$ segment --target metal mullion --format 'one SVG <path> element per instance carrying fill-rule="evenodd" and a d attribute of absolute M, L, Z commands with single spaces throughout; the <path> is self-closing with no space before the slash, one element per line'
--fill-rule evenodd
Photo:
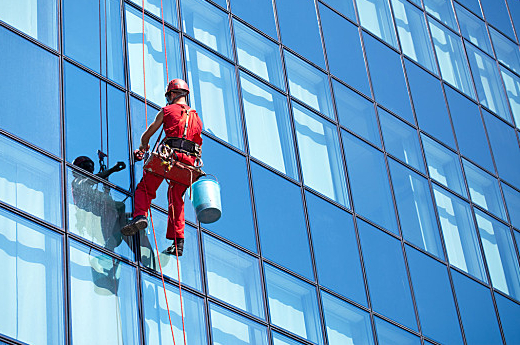
<path fill-rule="evenodd" d="M 248 156 L 250 157 L 250 161 L 255 163 L 259 165 L 273 173 L 293 183 L 300 187 L 302 186 L 302 182 L 297 180 L 292 177 L 291 177 L 272 167 L 266 163 L 253 156 Z"/>
<path fill-rule="evenodd" d="M 208 300 L 211 304 L 216 305 L 222 308 L 232 312 L 242 317 L 259 324 L 267 328 L 268 323 L 267 320 L 262 319 L 257 316 L 247 312 L 225 301 L 212 296 L 208 296 Z"/>
<path fill-rule="evenodd" d="M 123 11 L 126 6 L 125 5 L 129 6 L 140 12 L 142 12 L 143 8 L 140 5 L 133 2 L 129 0 L 122 0 L 123 4 Z M 152 19 L 157 23 L 162 25 L 162 21 L 161 17 L 159 17 L 146 9 L 144 9 L 145 15 L 145 17 L 148 17 Z M 165 29 L 167 28 L 177 32 L 179 29 L 175 27 L 171 24 L 165 21 L 164 23 Z M 162 27 L 161 30 L 162 32 Z"/>
<path fill-rule="evenodd" d="M 0 20 L 0 28 L 2 27 L 8 31 L 27 40 L 48 52 L 58 57 L 61 55 L 61 52 L 52 48 L 48 46 L 31 36 L 30 36 L 22 31 L 21 31 L 15 27 L 10 25 L 4 21 Z M 60 44 L 60 40 L 58 37 L 58 47 Z M 59 19 L 58 21 L 58 26 L 59 24 Z"/>
<path fill-rule="evenodd" d="M 12 205 L 6 203 L 2 200 L 0 200 L 0 210 L 3 209 L 13 214 L 38 225 L 44 227 L 57 233 L 63 235 L 65 232 L 64 227 L 63 229 L 53 224 L 49 223 L 45 220 L 37 217 L 27 212 Z"/>
<path fill-rule="evenodd" d="M 520 34 L 520 28 L 515 27 L 515 24 L 513 20 L 513 15 L 509 7 L 509 5 L 507 1 L 505 1 L 506 7 L 512 28 L 513 28 L 513 32 L 517 41 L 518 42 L 514 42 L 517 43 L 519 42 Z"/>
<path fill-rule="evenodd" d="M 213 232 L 210 230 L 201 227 L 201 232 L 207 236 L 210 236 L 228 245 L 229 246 L 233 247 L 241 252 L 242 252 L 257 259 L 260 257 L 258 253 L 252 251 L 218 234 Z"/>
<path fill-rule="evenodd" d="M 0 342 L 5 342 L 6 344 L 17 345 L 29 345 L 29 344 L 22 342 L 16 339 L 11 338 L 6 335 L 0 333 Z"/>
<path fill-rule="evenodd" d="M 208 46 L 203 42 L 195 38 L 184 32 L 182 34 L 185 38 L 199 46 L 208 51 L 214 55 L 227 62 L 230 64 L 235 65 L 235 61 L 232 60 L 232 58 L 226 56 L 216 50 L 215 49 Z"/>
<path fill-rule="evenodd" d="M 284 95 L 285 96 L 287 95 L 287 91 L 281 89 L 277 86 L 272 84 L 268 81 L 257 75 L 252 71 L 241 65 L 237 62 L 238 72 L 239 70 L 241 74 L 242 73 L 246 74 L 262 84 Z"/>
<path fill-rule="evenodd" d="M 296 103 L 302 107 L 306 110 L 316 115 L 317 115 L 330 124 L 336 126 L 337 122 L 336 119 L 330 117 L 322 113 L 318 110 L 313 108 L 309 105 L 303 101 L 299 99 L 294 96 L 289 96 L 291 100 L 295 103 Z M 333 109 L 333 114 L 331 115 L 334 115 L 334 111 Z M 327 76 L 328 78 L 328 72 L 327 74 L 326 72 Z M 331 91 L 332 93 L 332 88 Z"/>
<path fill-rule="evenodd" d="M 122 194 L 125 194 L 127 197 L 132 195 L 130 191 L 123 188 L 123 187 L 116 185 L 108 180 L 104 179 L 100 177 L 95 174 L 89 173 L 74 165 L 70 163 L 66 162 L 64 162 L 65 167 L 67 172 L 68 170 L 75 171 L 79 173 L 80 173 L 91 180 L 93 180 L 97 182 L 95 183 L 100 183 L 113 189 Z M 68 175 L 66 174 L 64 178 L 65 180 Z M 66 190 L 68 190 L 68 186 L 66 186 Z"/>
<path fill-rule="evenodd" d="M 70 64 L 95 77 L 101 81 L 99 82 L 103 82 L 123 92 L 126 91 L 125 87 L 121 85 L 110 79 L 98 72 L 93 70 L 77 61 L 67 56 L 63 55 L 63 60 Z"/>
<path fill-rule="evenodd" d="M 344 19 L 357 26 L 358 26 L 358 24 L 348 17 L 342 13 L 338 10 L 334 8 L 330 5 L 324 2 L 322 1 L 324 0 L 317 0 L 320 5 L 324 6 L 332 11 L 336 14 L 340 16 Z"/>
<path fill-rule="evenodd" d="M 247 22 L 243 19 L 239 17 L 235 14 L 231 12 L 232 21 L 237 21 L 261 36 L 278 45 L 281 43 L 277 41 L 275 41 L 277 40 L 262 31 L 251 24 Z"/>
<path fill-rule="evenodd" d="M 308 340 L 304 338 L 281 327 L 280 326 L 272 325 L 270 330 L 273 330 L 280 334 L 289 338 L 293 341 L 295 337 L 296 338 L 298 342 L 303 344 L 306 345 L 316 345 L 315 343 Z"/>

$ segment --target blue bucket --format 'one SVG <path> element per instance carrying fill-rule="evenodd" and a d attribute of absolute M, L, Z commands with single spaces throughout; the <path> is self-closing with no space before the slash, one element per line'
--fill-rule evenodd
<path fill-rule="evenodd" d="M 201 223 L 212 223 L 220 219 L 222 212 L 221 206 L 220 187 L 219 183 L 216 180 L 216 178 L 212 179 L 206 178 L 212 175 L 206 175 L 191 185 L 191 200 L 195 210 L 197 218 Z"/>

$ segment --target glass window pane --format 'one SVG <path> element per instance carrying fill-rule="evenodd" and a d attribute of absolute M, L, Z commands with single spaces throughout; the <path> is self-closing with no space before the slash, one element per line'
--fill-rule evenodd
<path fill-rule="evenodd" d="M 446 87 L 445 89 L 454 128 L 461 153 L 462 154 L 490 171 L 494 171 L 494 167 L 486 134 L 480 113 L 477 105 L 450 87 Z"/>
<path fill-rule="evenodd" d="M 183 327 L 182 323 L 184 320 L 184 328 L 186 332 L 186 345 L 207 344 L 206 333 L 206 326 L 203 299 L 188 292 L 186 290 L 182 291 L 183 314 L 185 318 L 181 319 L 181 313 L 179 291 L 178 286 L 173 286 L 166 283 L 166 292 L 175 338 L 178 344 L 180 343 L 179 339 L 183 339 Z M 144 273 L 142 273 L 143 307 L 145 330 L 145 341 L 147 345 L 168 345 L 173 344 L 173 342 L 166 304 L 165 295 L 161 280 Z"/>
<path fill-rule="evenodd" d="M 499 175 L 502 179 L 509 181 L 517 187 L 520 187 L 520 174 L 518 173 L 520 170 L 520 149 L 515 130 L 488 112 L 484 110 L 484 118 L 487 129 L 492 150 Z"/>
<path fill-rule="evenodd" d="M 463 37 L 480 48 L 488 54 L 492 55 L 492 51 L 491 44 L 489 39 L 484 21 L 474 15 L 463 7 L 456 3 L 455 2 L 455 7 L 459 22 L 460 28 L 461 33 Z"/>
<path fill-rule="evenodd" d="M 184 32 L 199 41 L 230 59 L 233 59 L 228 15 L 213 5 L 206 1 L 188 0 L 181 0 L 181 6 Z"/>
<path fill-rule="evenodd" d="M 314 343 L 323 344 L 315 287 L 289 275 L 267 264 L 264 266 L 267 292 L 269 303 L 269 307 L 272 323 Z"/>
<path fill-rule="evenodd" d="M 352 215 L 334 206 L 311 193 L 307 192 L 306 197 L 310 226 L 318 275 L 320 284 L 341 294 L 348 298 L 366 306 L 367 303 L 359 254 Z"/>
<path fill-rule="evenodd" d="M 455 0 L 459 3 L 463 5 L 470 10 L 475 14 L 481 18 L 482 18 L 482 14 L 479 2 L 479 0 Z"/>
<path fill-rule="evenodd" d="M 475 209 L 475 213 L 478 225 L 486 259 L 491 277 L 491 281 L 494 287 L 520 301 L 520 269 L 518 259 L 516 255 L 510 228 L 479 211 Z"/>
<path fill-rule="evenodd" d="M 231 9 L 233 13 L 270 36 L 277 39 L 277 33 L 272 2 L 271 0 L 230 0 Z M 235 25 L 235 35 L 238 22 L 239 21 L 234 21 Z"/>
<path fill-rule="evenodd" d="M 328 345 L 342 345 L 346 344 L 359 345 L 374 345 L 373 337 L 370 324 L 370 319 L 369 314 L 325 292 L 322 292 L 322 301 L 327 332 Z"/>
<path fill-rule="evenodd" d="M 378 128 L 376 114 L 374 108 L 374 104 L 357 93 L 333 79 L 333 85 L 336 104 L 339 121 L 342 125 L 365 138 L 380 147 L 381 145 L 381 141 Z"/>
<path fill-rule="evenodd" d="M 520 327 L 518 327 L 518 321 L 520 318 L 520 305 L 504 297 L 497 293 L 494 293 L 495 297 L 503 331 L 507 344 L 511 344 L 520 343 Z"/>
<path fill-rule="evenodd" d="M 211 224 L 204 224 L 204 227 L 254 252 L 257 252 L 256 238 L 253 223 L 251 200 L 247 175 L 246 159 L 241 155 L 229 149 L 209 138 L 205 137 L 204 140 L 203 152 L 204 170 L 217 176 L 221 189 L 221 201 L 225 208 L 219 221 Z"/>
<path fill-rule="evenodd" d="M 498 185 L 498 181 L 495 177 L 490 175 L 474 165 L 463 159 L 463 163 L 471 198 L 474 203 L 484 208 L 504 220 L 506 220 L 505 208 L 502 199 Z"/>
<path fill-rule="evenodd" d="M 177 14 L 177 5 L 176 1 L 154 0 L 144 0 L 144 8 L 155 15 L 160 18 L 164 18 L 165 23 L 169 23 L 175 27 L 177 27 L 178 23 Z M 143 1 L 141 0 L 129 0 L 142 8 Z M 161 4 L 162 6 L 162 12 L 161 9 Z"/>
<path fill-rule="evenodd" d="M 265 169 L 254 163 L 251 166 L 252 173 L 258 225 L 263 256 L 268 259 L 280 264 L 308 278 L 313 280 L 309 243 L 302 206 L 301 193 L 300 187 Z"/>
<path fill-rule="evenodd" d="M 358 28 L 331 10 L 327 7 L 320 4 L 320 12 L 322 28 L 330 72 L 350 85 L 367 95 L 371 95 L 363 54 Z M 352 2 L 344 1 L 342 3 L 346 5 L 350 3 L 352 7 Z"/>
<path fill-rule="evenodd" d="M 441 343 L 448 344 L 463 344 L 462 337 L 449 280 L 447 273 L 446 266 L 410 247 L 406 247 L 406 252 L 420 321 L 423 334 Z"/>
<path fill-rule="evenodd" d="M 191 95 L 192 107 L 197 109 L 203 121 L 204 126 L 204 130 L 240 149 L 243 149 L 243 142 L 237 91 L 235 72 L 234 66 L 192 42 L 186 39 L 186 60 L 188 75 L 188 80 L 191 91 Z"/>
<path fill-rule="evenodd" d="M 354 21 L 356 21 L 356 19 L 354 7 L 352 1 L 334 0 L 325 0 L 324 2 L 326 3 L 337 11 L 341 13 L 349 18 Z M 320 13 L 321 11 L 321 6 L 320 8 Z M 323 21 L 322 24 L 323 26 Z"/>
<path fill-rule="evenodd" d="M 301 343 L 286 336 L 276 332 L 272 331 L 272 333 L 273 345 L 301 345 L 304 343 Z"/>
<path fill-rule="evenodd" d="M 330 118 L 334 118 L 332 104 L 330 88 L 327 75 L 307 63 L 288 51 L 285 51 L 285 57 L 289 87 L 291 95 L 307 104 Z"/>
<path fill-rule="evenodd" d="M 57 4 L 57 0 L 35 0 L 31 1 L 4 1 L 0 2 L 0 19 L 8 24 L 51 47 L 57 50 L 58 39 Z"/>
<path fill-rule="evenodd" d="M 511 122 L 511 118 L 504 92 L 495 60 L 484 54 L 477 49 L 470 45 L 466 45 L 469 59 L 473 74 L 478 95 L 481 103 L 507 121 Z"/>
<path fill-rule="evenodd" d="M 463 92 L 473 98 L 476 96 L 473 88 L 469 68 L 465 56 L 460 37 L 456 35 L 433 20 L 429 19 L 430 29 L 443 79 L 450 83 Z M 441 1 L 444 3 L 449 4 L 447 2 Z"/>
<path fill-rule="evenodd" d="M 103 0 L 97 1 L 79 0 L 64 0 L 63 5 L 63 22 L 64 50 L 65 54 L 95 71 L 124 86 L 123 45 L 120 0 Z"/>
<path fill-rule="evenodd" d="M 510 220 L 512 225 L 520 230 L 520 212 L 517 211 L 520 210 L 520 192 L 503 183 L 501 183 L 502 188 L 504 195 L 505 200 L 509 213 Z"/>
<path fill-rule="evenodd" d="M 508 12 L 505 0 L 480 0 L 483 12 L 488 22 L 496 27 L 510 37 L 515 38 L 512 25 Z"/>
<path fill-rule="evenodd" d="M 456 271 L 452 269 L 452 275 L 458 306 L 460 312 L 467 344 L 501 344 L 502 342 L 499 327 L 489 289 L 477 283 Z"/>
<path fill-rule="evenodd" d="M 81 244 L 71 240 L 69 256 L 70 284 L 71 338 L 74 344 L 139 344 L 139 335 L 137 299 L 135 268 Z"/>
<path fill-rule="evenodd" d="M 353 202 L 357 213 L 369 219 L 391 231 L 397 234 L 397 226 L 390 188 L 383 153 L 362 142 L 362 141 L 343 131 L 342 134 L 345 153 L 353 197 Z"/>
<path fill-rule="evenodd" d="M 314 1 L 310 0 L 276 0 L 281 39 L 286 46 L 324 69 L 325 69 L 325 64 L 322 46 L 315 7 Z"/>
<path fill-rule="evenodd" d="M 165 64 L 164 42 L 162 24 L 145 15 L 145 28 L 144 28 L 146 88 L 146 95 L 149 100 L 159 105 L 164 103 L 164 91 L 168 82 L 166 79 L 166 68 L 168 68 L 168 74 L 169 78 L 181 76 L 181 59 L 179 45 L 179 35 L 171 29 L 165 28 L 166 39 L 166 46 L 168 65 Z M 129 72 L 131 91 L 144 97 L 143 49 L 143 21 L 142 14 L 131 6 L 127 4 L 126 8 L 126 17 L 127 41 Z"/>
<path fill-rule="evenodd" d="M 347 194 L 347 189 L 336 126 L 293 102 L 293 109 L 296 133 L 302 168 L 303 177 L 305 184 L 332 199 L 345 206 L 349 206 Z"/>
<path fill-rule="evenodd" d="M 198 242 L 197 230 L 190 225 L 186 225 L 185 230 L 185 240 L 183 256 L 179 259 L 180 277 L 182 283 L 198 290 L 202 290 L 200 271 L 200 256 Z M 175 255 L 170 255 L 164 251 L 171 245 L 172 241 L 165 238 L 163 234 L 167 226 L 167 215 L 158 211 L 152 210 L 152 214 L 161 264 L 163 273 L 173 279 L 178 280 L 177 259 Z M 139 232 L 141 256 L 141 263 L 148 268 L 160 271 L 159 264 L 150 216 L 148 219 L 149 225 L 147 229 Z"/>
<path fill-rule="evenodd" d="M 426 11 L 433 16 L 446 25 L 455 30 L 457 30 L 457 25 L 455 20 L 455 16 L 451 5 L 451 1 L 441 0 L 423 0 Z"/>
<path fill-rule="evenodd" d="M 226 345 L 230 344 L 245 345 L 249 344 L 260 345 L 268 345 L 267 332 L 265 327 L 253 321 L 238 315 L 228 310 L 211 303 L 210 308 L 211 329 L 213 341 L 213 345 Z"/>
<path fill-rule="evenodd" d="M 359 219 L 357 223 L 363 255 L 369 290 L 373 309 L 379 313 L 396 321 L 412 329 L 417 330 L 417 325 L 404 261 L 400 241 L 386 234 L 382 231 Z"/>
<path fill-rule="evenodd" d="M 422 139 L 429 173 L 431 178 L 432 178 L 461 195 L 467 197 L 461 168 L 458 155 L 447 149 L 433 140 L 422 134 Z"/>
<path fill-rule="evenodd" d="M 204 233 L 203 240 L 206 269 L 206 276 L 209 294 L 262 319 L 265 318 L 260 277 L 259 264 L 257 259 Z"/>
<path fill-rule="evenodd" d="M 435 63 L 435 58 L 427 29 L 423 12 L 405 0 L 391 0 L 392 4 L 396 23 L 403 52 L 405 54 L 431 71 L 437 74 L 437 67 Z"/>
<path fill-rule="evenodd" d="M 251 155 L 259 159 L 280 171 L 295 179 L 298 179 L 292 132 L 290 122 L 286 96 L 266 86 L 242 72 L 241 74 L 242 97 L 249 145 Z"/>
<path fill-rule="evenodd" d="M 36 345 L 51 344 L 64 344 L 64 310 L 62 242 L 62 236 L 4 210 L 0 208 L 0 272 L 0 303 L 2 310 L 0 317 L 0 333 L 20 341 Z"/>
<path fill-rule="evenodd" d="M 78 156 L 86 156 L 96 163 L 96 172 L 100 173 L 102 168 L 99 164 L 98 149 L 108 155 L 103 162 L 109 168 L 119 162 L 124 162 L 128 169 L 113 174 L 105 179 L 121 185 L 124 189 L 130 189 L 130 177 L 126 113 L 126 102 L 124 93 L 69 63 L 65 63 L 64 69 L 65 95 L 66 153 L 66 157 L 69 162 L 73 162 Z"/>
<path fill-rule="evenodd" d="M 378 343 L 384 345 L 420 345 L 421 343 L 419 338 L 408 332 L 389 323 L 378 317 L 375 317 L 375 323 L 377 331 Z"/>
<path fill-rule="evenodd" d="M 282 72 L 282 66 L 279 46 L 253 30 L 236 20 L 234 22 L 234 29 L 237 51 L 238 63 L 272 84 L 283 90 L 285 87 Z M 239 0 L 238 3 L 245 3 L 247 1 Z M 261 3 L 256 1 L 253 3 Z"/>
<path fill-rule="evenodd" d="M 11 140 L 2 135 L 0 135 L 0 177 L 0 200 L 5 203 L 18 208 L 57 226 L 61 227 L 62 222 L 61 211 L 61 165 L 57 162 Z"/>
<path fill-rule="evenodd" d="M 393 160 L 389 160 L 394 191 L 398 210 L 403 237 L 407 240 L 421 248 L 438 257 L 444 258 L 442 247 L 439 236 L 439 230 L 437 225 L 431 196 L 427 180 L 418 174 L 415 173 Z"/>
<path fill-rule="evenodd" d="M 132 238 L 122 235 L 120 230 L 131 216 L 132 207 L 131 200 L 128 196 L 113 189 L 75 170 L 68 168 L 67 173 L 68 225 L 70 231 L 131 260 L 134 259 Z"/>
<path fill-rule="evenodd" d="M 385 144 L 385 148 L 387 152 L 393 155 L 409 165 L 424 173 L 425 172 L 425 168 L 417 132 L 416 129 L 408 125 L 383 109 L 379 108 L 378 110 Z"/>
<path fill-rule="evenodd" d="M 0 54 L 0 66 L 2 66 L 2 77 L 0 83 L 0 91 L 3 101 L 0 110 L 0 128 L 7 131 L 48 151 L 57 156 L 61 156 L 60 149 L 60 104 L 59 81 L 59 59 L 51 54 L 0 26 L 0 41 L 4 48 Z M 19 7 L 19 2 L 1 2 L 0 7 L 0 20 L 4 13 L 2 7 Z M 45 87 L 38 87 L 38 96 L 28 94 L 28 90 L 33 90 L 36 85 Z M 45 135 L 35 135 L 35 133 L 45 133 Z M 30 109 L 28 109 L 28 101 L 30 101 Z"/>
<path fill-rule="evenodd" d="M 502 76 L 506 91 L 509 102 L 517 128 L 520 128 L 520 77 L 511 72 L 506 69 L 502 68 Z"/>
<path fill-rule="evenodd" d="M 388 0 L 356 0 L 361 24 L 364 27 L 392 46 L 397 48 L 397 41 L 394 27 L 392 21 L 390 5 L 389 6 Z"/>
<path fill-rule="evenodd" d="M 439 218 L 448 256 L 449 262 L 453 265 L 481 280 L 485 282 L 486 280 L 482 258 L 476 232 L 472 218 L 469 204 L 439 187 L 434 186 L 434 192 Z"/>
<path fill-rule="evenodd" d="M 411 123 L 414 123 L 414 121 L 400 56 L 392 50 L 369 35 L 364 34 L 365 48 L 376 101 Z"/>
<path fill-rule="evenodd" d="M 498 31 L 490 27 L 489 29 L 495 50 L 497 59 L 503 64 L 520 75 L 520 50 L 518 46 L 513 42 L 503 35 Z"/>

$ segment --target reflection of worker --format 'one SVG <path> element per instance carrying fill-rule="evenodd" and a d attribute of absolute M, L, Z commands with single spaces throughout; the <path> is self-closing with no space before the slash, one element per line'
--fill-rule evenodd
<path fill-rule="evenodd" d="M 142 135 L 139 149 L 142 154 L 149 149 L 149 141 L 152 135 L 163 125 L 164 130 L 167 138 L 173 138 L 165 143 L 176 152 L 175 156 L 178 161 L 193 166 L 196 160 L 196 152 L 202 143 L 201 133 L 202 129 L 202 122 L 195 111 L 190 109 L 186 102 L 189 91 L 187 83 L 180 79 L 175 79 L 169 82 L 165 95 L 168 103 L 157 115 L 154 121 Z M 170 181 L 168 191 L 168 221 L 166 238 L 173 240 L 173 244 L 167 249 L 168 253 L 173 254 L 182 255 L 184 244 L 184 203 L 183 196 L 187 187 L 181 184 Z M 135 191 L 133 220 L 120 231 L 126 235 L 132 235 L 146 228 L 148 224 L 146 216 L 152 200 L 156 197 L 156 191 L 162 182 L 164 178 L 144 170 L 143 177 Z"/>

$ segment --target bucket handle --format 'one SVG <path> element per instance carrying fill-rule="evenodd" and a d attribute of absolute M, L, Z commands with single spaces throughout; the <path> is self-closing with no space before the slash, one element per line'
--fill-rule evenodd
<path fill-rule="evenodd" d="M 209 176 L 213 177 L 214 181 L 215 180 L 218 184 L 219 182 L 216 176 L 212 174 L 205 174 L 205 175 L 200 178 L 203 178 Z"/>

